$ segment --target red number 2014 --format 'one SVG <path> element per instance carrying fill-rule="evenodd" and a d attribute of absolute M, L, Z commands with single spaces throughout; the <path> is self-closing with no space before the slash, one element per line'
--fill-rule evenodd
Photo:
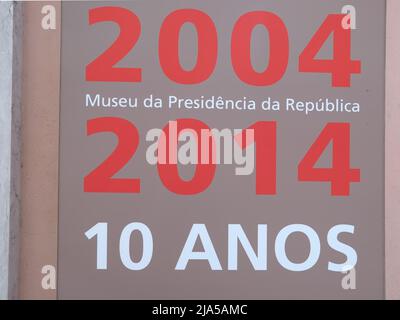
<path fill-rule="evenodd" d="M 350 123 L 328 123 L 312 145 L 298 166 L 298 180 L 305 182 L 331 182 L 331 196 L 350 196 L 350 183 L 360 181 L 360 170 L 350 168 Z M 134 155 L 139 144 L 139 133 L 134 124 L 125 119 L 110 117 L 91 119 L 87 124 L 87 131 L 88 135 L 99 133 L 114 133 L 118 138 L 118 145 L 112 154 L 99 166 L 84 178 L 84 192 L 112 193 L 140 193 L 140 180 L 136 178 L 113 178 L 130 160 Z M 254 130 L 254 142 L 256 146 L 256 195 L 273 195 L 277 194 L 276 182 L 277 178 L 276 168 L 277 164 L 277 129 L 276 122 L 259 121 L 248 128 Z M 161 182 L 169 191 L 182 195 L 193 195 L 205 191 L 211 184 L 215 175 L 216 165 L 212 163 L 204 164 L 199 161 L 192 179 L 188 181 L 181 178 L 176 164 L 168 163 L 164 164 L 158 163 L 157 167 Z M 198 132 L 203 129 L 209 129 L 205 123 L 195 119 L 177 119 L 178 135 L 183 131 L 189 129 Z M 331 141 L 333 146 L 332 153 L 332 168 L 314 168 L 316 164 Z M 201 149 L 198 145 L 198 157 L 201 158 Z M 163 129 L 168 138 L 168 126 Z M 241 148 L 246 148 L 250 145 L 244 144 Z"/>
<path fill-rule="evenodd" d="M 181 9 L 173 12 L 167 16 L 162 24 L 159 35 L 159 62 L 164 73 L 170 80 L 180 84 L 199 84 L 210 78 L 216 68 L 218 53 L 218 34 L 213 20 L 204 12 L 193 9 Z M 233 69 L 239 79 L 247 84 L 255 86 L 270 86 L 281 80 L 285 73 L 289 62 L 289 37 L 287 27 L 279 16 L 273 13 L 265 11 L 256 11 L 247 13 L 240 17 L 234 26 L 231 38 L 231 58 Z M 343 14 L 330 14 L 326 19 L 299 57 L 299 72 L 326 73 L 332 74 L 332 87 L 349 87 L 351 83 L 351 75 L 361 73 L 361 62 L 351 60 L 351 29 L 346 29 L 342 27 Z M 104 22 L 113 22 L 119 25 L 120 31 L 119 37 L 106 51 L 88 65 L 86 69 L 86 81 L 114 82 L 142 82 L 142 70 L 138 68 L 114 67 L 121 60 L 133 49 L 140 37 L 141 27 L 139 18 L 130 10 L 118 7 L 100 7 L 89 10 L 89 25 Z M 179 36 L 181 28 L 186 23 L 190 23 L 195 27 L 198 37 L 198 50 L 196 63 L 192 70 L 186 70 L 181 66 L 179 58 Z M 265 27 L 269 34 L 269 63 L 265 70 L 261 72 L 256 71 L 252 65 L 251 58 L 251 44 L 252 32 L 257 25 Z M 314 59 L 329 37 L 333 33 L 333 60 Z"/>

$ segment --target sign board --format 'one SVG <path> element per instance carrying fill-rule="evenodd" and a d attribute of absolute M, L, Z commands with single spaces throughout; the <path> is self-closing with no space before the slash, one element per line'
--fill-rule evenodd
<path fill-rule="evenodd" d="M 171 299 L 384 298 L 384 123 L 385 1 L 368 0 L 330 1 L 300 0 L 265 1 L 213 0 L 169 1 L 64 2 L 62 8 L 62 35 L 58 298 Z"/>

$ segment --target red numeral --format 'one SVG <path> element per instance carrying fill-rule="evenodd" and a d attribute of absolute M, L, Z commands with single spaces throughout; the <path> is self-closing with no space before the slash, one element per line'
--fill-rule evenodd
<path fill-rule="evenodd" d="M 260 121 L 248 128 L 254 130 L 254 141 L 248 141 L 246 138 L 246 130 L 243 130 L 241 144 L 242 149 L 247 148 L 250 144 L 255 143 L 256 165 L 256 195 L 276 195 L 276 122 L 268 122 Z"/>
<path fill-rule="evenodd" d="M 140 179 L 128 179 L 112 178 L 117 172 L 121 170 L 134 155 L 139 144 L 139 134 L 137 128 L 130 122 L 120 118 L 106 117 L 93 119 L 87 122 L 87 134 L 90 135 L 98 133 L 109 132 L 114 133 L 118 138 L 118 145 L 111 155 L 98 167 L 92 172 L 84 178 L 84 192 L 115 193 L 140 193 Z"/>
<path fill-rule="evenodd" d="M 112 46 L 86 67 L 86 81 L 130 82 L 141 82 L 141 69 L 137 68 L 117 68 L 113 66 L 127 55 L 135 45 L 139 38 L 141 30 L 140 22 L 137 16 L 132 12 L 126 9 L 117 7 L 101 7 L 89 10 L 89 25 L 101 22 L 114 22 L 118 24 L 120 28 L 120 32 L 119 36 Z"/>
<path fill-rule="evenodd" d="M 276 15 L 269 12 L 257 11 L 248 13 L 239 18 L 233 30 L 231 48 L 231 58 L 236 75 L 245 83 L 256 86 L 266 86 L 271 85 L 279 81 L 283 76 L 288 66 L 289 54 L 289 38 L 287 29 L 283 21 Z M 252 66 L 251 57 L 251 44 L 252 32 L 255 27 L 261 24 L 268 30 L 270 42 L 269 49 L 269 64 L 265 71 L 261 72 L 256 72 Z"/>
<path fill-rule="evenodd" d="M 202 145 L 204 141 L 202 143 L 198 142 L 198 159 L 194 175 L 190 181 L 182 180 L 179 174 L 177 163 L 171 163 L 168 159 L 164 165 L 159 161 L 157 165 L 160 178 L 165 187 L 172 192 L 182 195 L 191 195 L 200 193 L 207 189 L 212 182 L 216 171 L 216 166 L 211 159 L 208 159 L 207 163 L 202 163 Z M 206 124 L 196 119 L 177 119 L 177 138 L 181 132 L 188 129 L 192 131 L 196 132 L 199 141 L 202 136 L 202 130 L 210 130 Z M 169 145 L 170 136 L 169 128 L 168 124 L 163 130 L 165 134 L 165 145 L 161 145 L 161 149 L 166 150 L 167 154 L 165 155 L 166 159 L 177 158 L 177 140 L 172 148 Z M 212 149 L 214 145 L 213 139 L 210 135 L 207 145 L 209 146 L 209 156 L 213 154 Z M 175 154 L 171 156 L 168 152 L 173 151 Z M 160 156 L 160 145 L 159 143 L 159 158 Z"/>
<path fill-rule="evenodd" d="M 214 70 L 217 59 L 218 45 L 217 32 L 214 24 L 210 17 L 204 13 L 198 10 L 188 9 L 184 9 L 175 11 L 168 16 L 163 23 L 160 31 L 159 40 L 159 57 L 161 66 L 166 76 L 171 80 L 180 84 L 198 84 L 208 79 Z M 179 56 L 179 36 L 181 28 L 186 23 L 191 23 L 196 27 L 198 38 L 198 46 L 197 62 L 193 70 L 188 71 L 183 69 L 180 63 Z"/>
<path fill-rule="evenodd" d="M 357 74 L 361 73 L 361 62 L 351 60 L 351 29 L 345 29 L 342 25 L 342 21 L 345 16 L 340 14 L 333 14 L 328 16 L 314 36 L 299 58 L 299 72 L 332 73 L 332 87 L 349 87 L 351 84 L 351 74 Z M 319 52 L 331 33 L 333 33 L 333 60 L 321 60 L 315 58 L 318 53 Z"/>
<path fill-rule="evenodd" d="M 350 123 L 329 123 L 324 129 L 309 150 L 305 157 L 300 163 L 298 167 L 298 177 L 299 181 L 331 182 L 331 194 L 334 196 L 348 196 L 350 193 L 350 182 L 360 182 L 360 169 L 350 169 Z M 333 145 L 332 168 L 315 168 L 316 163 L 324 151 L 332 140 Z"/>
<path fill-rule="evenodd" d="M 218 37 L 214 22 L 206 13 L 193 9 L 180 9 L 167 16 L 161 27 L 159 35 L 159 58 L 160 64 L 166 76 L 171 80 L 180 84 L 198 84 L 208 79 L 214 71 L 217 62 L 218 50 Z M 237 76 L 245 83 L 256 86 L 267 86 L 272 85 L 279 81 L 285 73 L 288 66 L 289 56 L 289 38 L 287 29 L 282 19 L 273 13 L 264 11 L 255 11 L 242 15 L 236 23 L 233 30 L 231 42 L 231 57 L 233 68 Z M 351 60 L 351 29 L 343 27 L 344 14 L 330 14 L 312 38 L 302 53 L 299 58 L 299 72 L 328 73 L 332 74 L 332 87 L 349 87 L 351 83 L 351 75 L 361 73 L 361 62 L 357 60 Z M 128 54 L 135 46 L 140 36 L 141 26 L 139 19 L 134 13 L 126 9 L 117 7 L 101 7 L 89 10 L 89 21 L 90 25 L 102 22 L 116 22 L 120 28 L 119 36 L 113 45 L 86 67 L 86 81 L 141 82 L 143 71 L 139 68 L 118 68 L 114 66 Z M 185 23 L 192 23 L 197 30 L 198 40 L 196 66 L 191 70 L 186 70 L 181 66 L 179 56 L 180 30 Z M 251 61 L 251 42 L 253 30 L 258 25 L 262 25 L 269 31 L 269 60 L 267 68 L 261 72 L 257 72 L 254 68 Z M 332 33 L 333 35 L 333 59 L 316 59 L 317 55 Z"/>

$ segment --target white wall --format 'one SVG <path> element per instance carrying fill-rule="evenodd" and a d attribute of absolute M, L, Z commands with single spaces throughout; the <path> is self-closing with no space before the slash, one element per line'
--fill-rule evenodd
<path fill-rule="evenodd" d="M 20 149 L 19 145 L 20 127 L 20 81 L 19 77 L 20 63 L 21 24 L 15 24 L 18 19 L 20 23 L 21 6 L 12 2 L 1 2 L 0 3 L 0 299 L 17 298 L 18 257 L 19 229 L 19 195 Z"/>

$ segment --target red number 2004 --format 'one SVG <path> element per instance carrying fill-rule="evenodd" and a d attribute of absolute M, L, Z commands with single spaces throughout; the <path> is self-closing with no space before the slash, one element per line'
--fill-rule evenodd
<path fill-rule="evenodd" d="M 181 9 L 173 12 L 166 17 L 162 24 L 159 35 L 159 62 L 164 73 L 170 80 L 180 84 L 199 84 L 210 78 L 216 68 L 218 53 L 218 34 L 213 20 L 204 12 L 194 9 Z M 231 58 L 233 69 L 238 78 L 245 83 L 254 86 L 270 86 L 281 80 L 285 73 L 289 62 L 289 37 L 287 27 L 280 17 L 271 12 L 262 11 L 247 12 L 239 18 L 233 28 L 231 39 Z M 361 61 L 351 60 L 351 29 L 342 28 L 343 14 L 329 14 L 299 57 L 299 71 L 310 73 L 327 73 L 332 75 L 332 87 L 349 87 L 351 83 L 351 75 L 361 73 Z M 115 82 L 142 82 L 142 68 L 115 67 L 135 46 L 140 38 L 141 30 L 141 24 L 139 18 L 130 10 L 119 7 L 99 7 L 89 10 L 89 25 L 104 22 L 113 22 L 119 25 L 120 34 L 113 44 L 102 54 L 88 65 L 86 69 L 86 81 Z M 186 23 L 192 24 L 197 32 L 198 46 L 197 60 L 192 70 L 185 70 L 181 65 L 179 58 L 179 36 L 181 28 Z M 261 72 L 256 71 L 252 65 L 251 58 L 251 44 L 252 32 L 257 25 L 265 27 L 269 34 L 269 63 L 265 70 Z M 333 58 L 329 60 L 316 59 L 318 52 L 333 33 Z"/>

